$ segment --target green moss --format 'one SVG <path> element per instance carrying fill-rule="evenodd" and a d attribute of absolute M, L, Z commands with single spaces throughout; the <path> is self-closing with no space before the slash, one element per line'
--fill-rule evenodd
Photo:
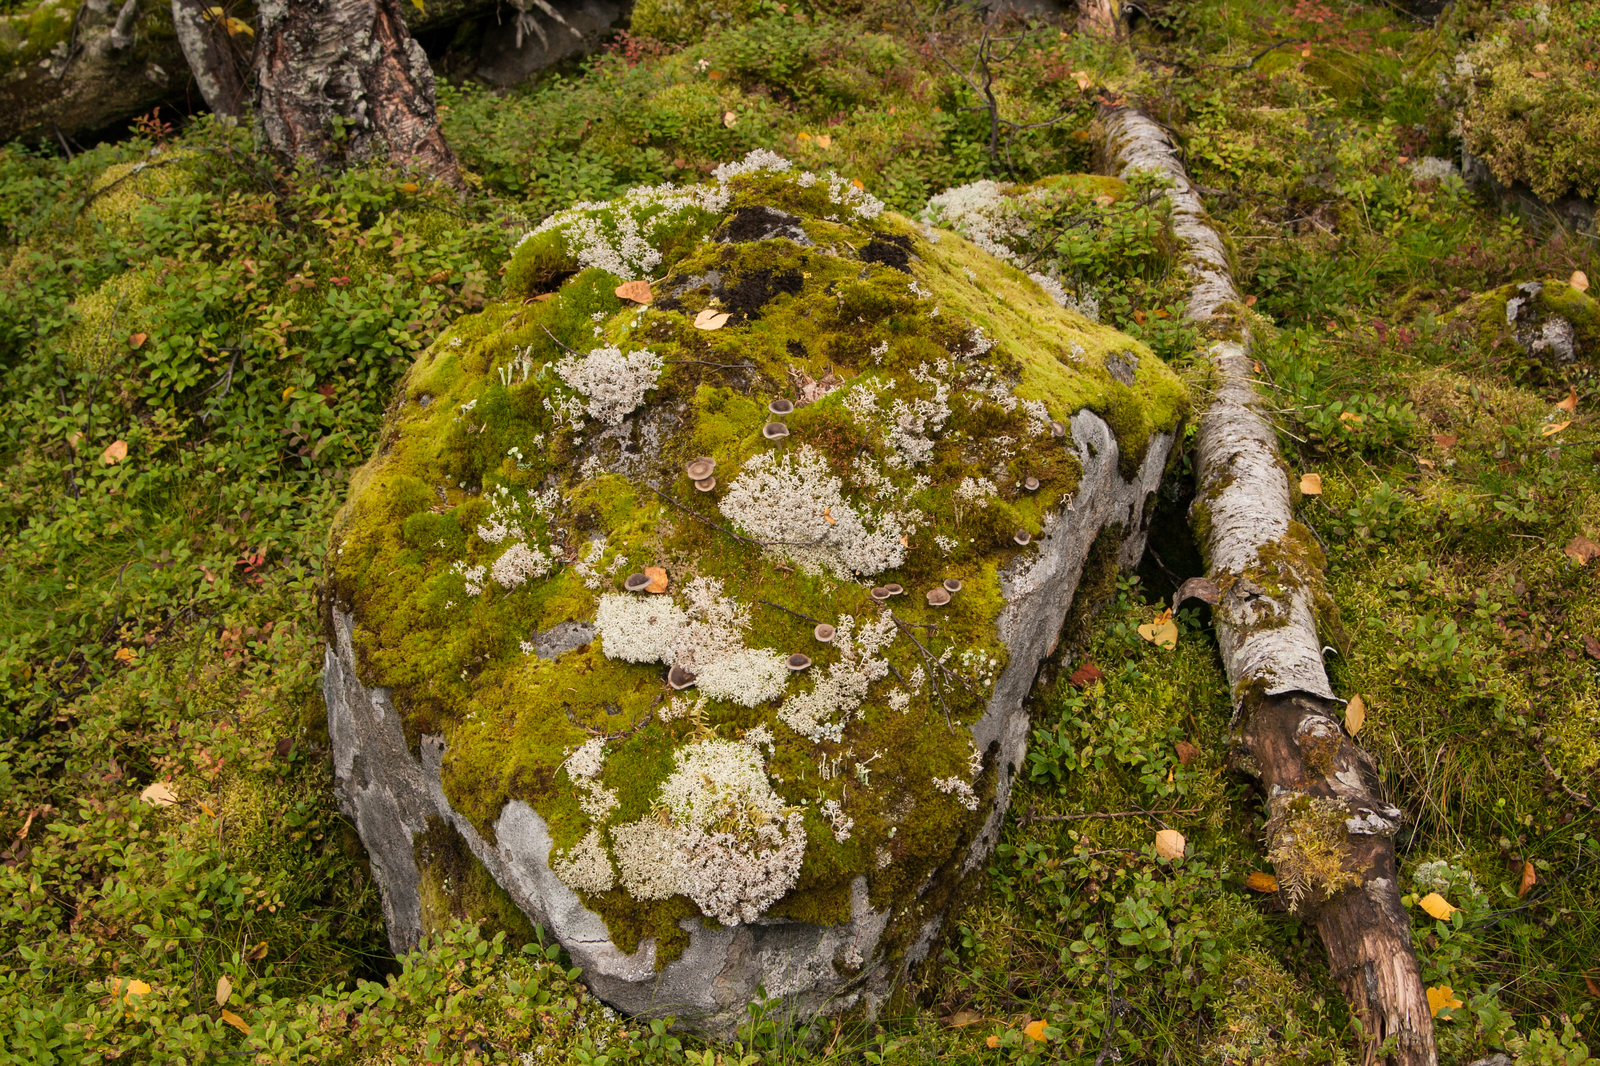
<path fill-rule="evenodd" d="M 416 841 L 420 877 L 419 886 L 422 910 L 422 926 L 426 935 L 436 935 L 461 919 L 479 922 L 486 940 L 502 932 L 514 943 L 529 943 L 538 938 L 534 928 L 520 909 L 471 852 L 466 842 L 452 826 L 435 816 L 429 818 L 426 830 Z"/>
<path fill-rule="evenodd" d="M 1046 424 L 1087 408 L 1105 413 L 1130 474 L 1143 459 L 1151 432 L 1177 430 L 1188 408 L 1184 385 L 1137 341 L 1057 307 L 1025 276 L 949 233 L 932 243 L 902 217 L 855 218 L 849 185 L 761 171 L 731 180 L 720 212 L 625 202 L 579 214 L 609 232 L 637 223 L 661 253 L 650 308 L 625 303 L 613 293 L 622 278 L 580 262 L 582 224 L 559 223 L 522 243 L 507 273 L 508 300 L 454 325 L 411 369 L 385 432 L 385 449 L 356 475 L 331 537 L 333 598 L 355 611 L 359 666 L 366 683 L 391 686 L 410 741 L 427 732 L 445 736 L 444 787 L 453 805 L 487 836 L 506 801 L 524 799 L 547 821 L 557 852 L 571 848 L 595 826 L 561 764 L 590 737 L 609 737 L 603 784 L 619 797 L 607 825 L 649 817 L 678 749 L 695 737 L 734 738 L 761 724 L 776 736 L 767 771 L 781 801 L 805 812 L 807 848 L 797 887 L 770 912 L 822 923 L 848 918 L 851 882 L 865 874 L 874 906 L 926 908 L 952 845 L 983 817 L 931 783 L 936 778 L 970 779 L 970 723 L 983 713 L 989 685 L 1008 660 L 994 623 L 1003 606 L 998 573 L 1022 552 L 1011 540 L 1018 527 L 1035 532 L 1080 484 L 1077 456 Z M 693 577 L 714 578 L 752 614 L 746 645 L 812 656 L 812 673 L 790 683 L 799 693 L 840 657 L 812 637 L 813 621 L 877 616 L 867 583 L 845 582 L 732 536 L 716 502 L 743 465 L 774 446 L 760 436 L 768 401 L 824 382 L 832 390 L 789 415 L 786 449 L 813 448 L 869 510 L 916 508 L 923 517 L 907 532 L 904 564 L 874 576 L 912 591 L 891 609 L 961 676 L 891 708 L 888 693 L 928 667 L 919 649 L 902 635 L 885 652 L 897 676 L 876 687 L 840 741 L 816 743 L 782 726 L 773 709 L 712 701 L 693 717 L 663 721 L 663 668 L 607 658 L 601 639 L 547 661 L 520 650 L 539 630 L 594 617 L 598 597 L 635 569 L 662 566 L 674 598 Z M 666 361 L 642 408 L 618 431 L 599 432 L 560 377 L 558 363 L 598 345 L 653 352 Z M 617 888 L 586 899 L 626 951 L 653 935 L 662 965 L 688 942 L 678 923 L 698 913 L 682 898 L 644 907 Z M 503 548 L 477 534 L 514 500 L 529 538 L 560 559 L 548 576 L 508 590 L 480 575 L 474 596 L 464 575 L 492 563 Z M 767 206 L 795 214 L 810 242 L 717 240 L 742 233 L 739 211 Z M 891 439 L 897 403 L 946 412 L 927 428 L 927 459 L 907 465 Z M 717 491 L 697 494 L 680 465 L 697 454 L 717 459 Z M 965 583 L 948 607 L 931 608 L 919 593 L 955 576 Z M 1082 604 L 1115 577 L 1107 547 L 1085 582 Z M 904 267 L 862 257 L 871 242 L 912 252 Z M 839 801 L 855 826 L 839 841 L 820 809 Z M 708 306 L 730 312 L 726 326 L 710 332 L 691 323 Z M 1116 382 L 1104 366 L 1108 356 L 1138 365 L 1130 386 Z M 961 497 L 958 488 L 982 478 L 996 493 Z M 993 403 L 992 386 L 1031 403 Z M 1026 476 L 1040 479 L 1039 492 L 1020 491 Z M 992 765 L 975 787 L 992 791 Z M 550 286 L 550 299 L 523 299 Z"/>

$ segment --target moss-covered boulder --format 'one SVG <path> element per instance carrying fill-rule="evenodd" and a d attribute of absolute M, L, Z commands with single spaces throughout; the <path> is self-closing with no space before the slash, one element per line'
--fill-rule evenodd
<path fill-rule="evenodd" d="M 450 329 L 410 370 L 377 456 L 355 477 L 330 539 L 326 694 L 340 796 L 370 849 L 395 948 L 409 947 L 444 908 L 485 916 L 518 912 L 554 931 L 602 998 L 624 1009 L 725 1032 L 761 986 L 802 1014 L 874 1004 L 931 946 L 958 885 L 993 846 L 1028 732 L 1024 703 L 1092 560 L 1097 589 L 1142 553 L 1145 517 L 1188 403 L 1181 382 L 1138 342 L 1059 306 L 1029 277 L 952 233 L 920 229 L 839 176 L 802 173 L 760 151 L 695 188 L 653 187 L 556 215 L 524 239 L 507 268 L 507 298 Z M 468 852 L 489 877 L 459 873 Z"/>
<path fill-rule="evenodd" d="M 1600 354 L 1600 303 L 1567 281 L 1547 279 L 1503 285 L 1473 297 L 1449 316 L 1455 328 L 1470 330 L 1485 347 L 1508 345 L 1537 369 L 1558 372 L 1581 360 L 1593 363 Z"/>

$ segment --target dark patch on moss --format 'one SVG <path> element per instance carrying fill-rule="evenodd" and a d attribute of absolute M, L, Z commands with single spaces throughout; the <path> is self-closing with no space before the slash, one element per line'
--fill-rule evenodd
<path fill-rule="evenodd" d="M 765 305 L 780 294 L 797 295 L 803 290 L 803 278 L 801 272 L 794 268 L 783 269 L 759 268 L 742 275 L 726 292 L 724 303 L 729 310 L 740 313 L 747 319 L 757 318 Z"/>
<path fill-rule="evenodd" d="M 770 206 L 762 205 L 738 207 L 717 232 L 717 240 L 734 243 L 745 243 L 769 240 L 779 237 L 799 238 L 795 243 L 808 243 L 798 217 Z"/>
<path fill-rule="evenodd" d="M 860 251 L 861 258 L 867 263 L 879 263 L 904 272 L 908 271 L 910 260 L 910 241 L 905 238 L 898 238 L 888 235 L 870 240 Z"/>

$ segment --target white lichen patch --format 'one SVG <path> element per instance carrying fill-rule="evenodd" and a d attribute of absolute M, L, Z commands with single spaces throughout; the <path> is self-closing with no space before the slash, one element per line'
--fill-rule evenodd
<path fill-rule="evenodd" d="M 855 632 L 855 618 L 844 614 L 839 620 L 833 642 L 840 659 L 829 666 L 827 675 L 817 681 L 811 690 L 788 698 L 778 710 L 779 719 L 796 733 L 818 743 L 825 741 L 840 742 L 846 727 L 868 696 L 871 685 L 888 675 L 889 663 L 877 654 L 894 641 L 895 625 L 890 617 L 863 624 L 859 632 Z"/>
<path fill-rule="evenodd" d="M 586 356 L 569 355 L 555 365 L 556 374 L 567 384 L 583 395 L 587 401 L 584 408 L 588 416 L 609 426 L 620 425 L 624 417 L 643 404 L 646 392 L 655 386 L 663 366 L 661 358 L 647 348 L 625 354 L 617 346 L 592 349 Z"/>
<path fill-rule="evenodd" d="M 554 861 L 551 868 L 562 882 L 577 891 L 593 894 L 609 891 L 615 884 L 615 872 L 598 829 L 592 830 L 565 854 Z"/>

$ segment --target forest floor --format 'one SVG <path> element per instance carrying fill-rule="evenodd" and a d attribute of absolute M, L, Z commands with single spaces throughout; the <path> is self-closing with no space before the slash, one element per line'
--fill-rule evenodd
<path fill-rule="evenodd" d="M 446 133 L 472 177 L 467 199 L 382 168 L 276 173 L 253 152 L 248 134 L 200 118 L 177 130 L 155 118 L 74 158 L 12 146 L 0 151 L 0 393 L 0 1062 L 135 1061 L 930 1062 L 1355 1063 L 1356 1033 L 1314 931 L 1286 914 L 1263 856 L 1261 798 L 1228 764 L 1230 702 L 1207 617 L 1185 608 L 1171 649 L 1141 637 L 1179 579 L 1202 571 L 1185 519 L 1193 478 L 1186 458 L 1163 499 L 1150 555 L 1039 684 L 1027 771 L 998 850 L 930 971 L 877 1021 L 804 1027 L 756 1004 L 739 1047 L 712 1047 L 615 1017 L 584 994 L 556 948 L 491 937 L 465 922 L 404 960 L 391 957 L 362 847 L 331 795 L 316 602 L 326 529 L 410 359 L 453 319 L 490 301 L 514 239 L 551 211 L 649 182 L 692 180 L 757 146 L 843 174 L 908 215 L 950 186 L 1093 170 L 1100 103 L 1132 97 L 1172 128 L 1236 257 L 1305 521 L 1323 542 L 1343 629 L 1325 634 L 1334 689 L 1365 709 L 1347 722 L 1407 817 L 1396 844 L 1416 948 L 1437 1014 L 1441 1061 L 1466 1063 L 1500 1049 L 1527 1063 L 1579 1064 L 1600 1036 L 1600 697 L 1600 387 L 1593 356 L 1553 370 L 1459 307 L 1497 285 L 1594 273 L 1593 240 L 1485 200 L 1442 161 L 1461 157 L 1443 84 L 1484 13 L 1458 4 L 1435 24 L 1396 5 L 1200 3 L 1154 7 L 1127 42 L 1096 42 L 1051 21 L 1007 24 L 989 45 L 966 17 L 874 2 L 848 10 L 761 1 L 719 20 L 660 4 L 602 54 L 505 96 L 442 85 Z M 1064 283 L 1199 383 L 1196 328 L 1182 320 L 1183 275 L 1152 200 L 1086 205 L 1050 232 Z M 961 77 L 986 47 L 1001 130 Z M 1184 860 L 1157 859 L 1152 836 L 1168 826 L 1188 838 Z"/>

